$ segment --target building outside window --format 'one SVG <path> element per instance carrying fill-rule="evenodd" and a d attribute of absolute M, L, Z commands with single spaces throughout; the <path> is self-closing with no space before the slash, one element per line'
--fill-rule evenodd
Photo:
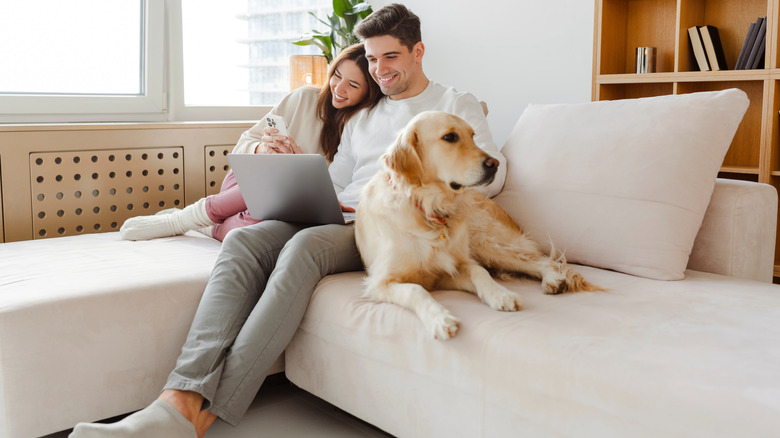
<path fill-rule="evenodd" d="M 332 0 L 229 0 L 216 3 L 211 0 L 183 0 L 182 7 L 184 59 L 185 105 L 273 105 L 290 92 L 289 59 L 291 55 L 317 55 L 321 53 L 316 46 L 298 46 L 291 43 L 313 29 L 323 30 L 325 26 L 309 14 L 310 11 L 324 18 L 330 13 Z M 201 28 L 203 22 L 211 22 L 216 27 L 212 31 Z M 215 84 L 215 78 L 219 78 L 220 84 Z"/>

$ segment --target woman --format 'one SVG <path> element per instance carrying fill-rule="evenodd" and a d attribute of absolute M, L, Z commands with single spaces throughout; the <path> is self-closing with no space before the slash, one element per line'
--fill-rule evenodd
<path fill-rule="evenodd" d="M 217 417 L 234 426 L 245 413 L 271 366 L 289 342 L 305 311 L 310 295 L 301 291 L 310 289 L 286 283 L 291 280 L 300 281 L 305 278 L 315 281 L 323 275 L 310 268 L 291 277 L 273 274 L 291 265 L 289 258 L 311 259 L 311 254 L 297 248 L 297 239 L 305 239 L 307 225 L 265 221 L 238 229 L 227 235 L 221 256 L 214 268 L 176 365 L 157 400 L 147 407 L 114 424 L 78 424 L 70 437 L 77 438 L 101 437 L 188 438 L 202 437 Z M 333 63 L 329 73 L 329 85 L 320 92 L 308 123 L 319 128 L 320 148 L 329 161 L 335 153 L 344 124 L 361 109 L 372 106 L 383 96 L 369 74 L 362 44 L 344 50 Z M 241 152 L 272 153 L 298 153 L 305 149 L 292 138 L 288 146 L 273 132 L 266 130 L 260 142 L 256 140 L 260 128 L 256 126 L 244 135 L 236 148 Z M 290 128 L 307 123 L 297 116 L 307 110 L 305 91 L 291 93 L 286 101 L 300 100 L 294 105 L 279 104 L 280 114 L 289 121 Z M 262 260 L 260 269 L 250 269 L 255 276 L 249 288 L 233 287 L 234 276 L 223 274 L 258 259 Z M 241 240 L 248 229 L 261 234 L 265 248 L 247 247 L 253 254 L 228 251 L 231 240 Z M 358 256 L 354 256 L 338 270 L 357 270 L 363 267 Z M 181 221 L 174 230 L 199 228 L 205 224 Z M 184 212 L 194 210 L 189 206 L 178 216 L 197 215 Z M 351 247 L 344 250 L 350 254 L 356 254 L 356 249 Z M 228 189 L 213 197 L 223 196 L 232 189 Z M 205 200 L 200 208 L 201 213 L 206 209 Z M 298 130 L 298 138 L 304 138 Z"/>
<path fill-rule="evenodd" d="M 330 163 L 337 150 L 344 125 L 355 114 L 363 108 L 373 107 L 382 95 L 379 88 L 370 76 L 364 50 L 362 45 L 354 45 L 343 50 L 333 62 L 329 70 L 329 81 L 320 89 L 313 87 L 301 87 L 288 95 L 270 112 L 284 118 L 288 125 L 290 136 L 275 135 L 279 130 L 267 127 L 263 120 L 242 134 L 232 153 L 321 153 Z M 199 230 L 222 242 L 230 230 L 259 222 L 250 216 L 232 171 L 228 171 L 221 187 L 220 193 L 203 198 L 181 210 L 170 210 L 150 216 L 141 216 L 128 219 L 120 229 L 121 238 L 128 240 L 142 240 L 179 235 L 191 230 Z"/>

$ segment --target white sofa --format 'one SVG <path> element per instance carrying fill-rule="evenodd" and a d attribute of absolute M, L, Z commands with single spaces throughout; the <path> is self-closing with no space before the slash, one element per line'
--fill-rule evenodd
<path fill-rule="evenodd" d="M 577 267 L 588 279 L 612 289 L 606 292 L 544 296 L 535 280 L 517 280 L 504 283 L 524 296 L 526 307 L 518 313 L 495 312 L 463 292 L 443 291 L 434 294 L 464 321 L 456 338 L 445 342 L 428 339 L 414 315 L 396 306 L 371 303 L 360 297 L 362 272 L 332 275 L 320 282 L 301 327 L 285 355 L 286 374 L 296 385 L 397 436 L 506 436 L 506 430 L 534 432 L 530 436 L 588 436 L 587 430 L 601 436 L 718 436 L 730 436 L 736 427 L 748 436 L 770 436 L 780 425 L 777 371 L 780 367 L 780 287 L 771 283 L 777 196 L 771 185 L 719 179 L 684 280 L 671 282 L 645 279 L 600 269 Z M 39 436 L 72 427 L 77 421 L 92 421 L 140 409 L 156 397 L 176 359 L 220 245 L 196 234 L 144 242 L 121 241 L 118 232 L 0 244 L 0 437 L 17 438 Z M 769 422 L 775 430 L 759 429 Z"/>
<path fill-rule="evenodd" d="M 574 266 L 588 279 L 611 290 L 598 293 L 575 293 L 552 296 L 542 294 L 538 280 L 520 279 L 503 283 L 523 296 L 525 306 L 519 313 L 494 312 L 470 294 L 453 291 L 437 291 L 433 295 L 463 321 L 456 338 L 443 342 L 429 339 L 415 315 L 394 305 L 372 303 L 360 297 L 362 273 L 341 274 L 321 280 L 296 336 L 285 352 L 287 377 L 297 386 L 398 437 L 736 437 L 773 437 L 780 431 L 780 286 L 770 284 L 777 196 L 772 186 L 736 181 L 719 181 L 684 280 L 674 281 L 652 280 L 597 268 Z M 759 239 L 746 224 L 767 231 Z M 745 271 L 748 260 L 754 265 Z"/>
<path fill-rule="evenodd" d="M 663 281 L 592 266 L 575 266 L 589 280 L 610 290 L 603 292 L 543 296 L 538 281 L 523 278 L 504 282 L 524 297 L 525 307 L 517 313 L 494 312 L 471 295 L 454 290 L 433 293 L 463 321 L 456 338 L 443 342 L 428 338 L 414 314 L 394 305 L 374 303 L 361 298 L 363 272 L 334 275 L 320 281 L 301 326 L 285 354 L 285 373 L 294 384 L 398 437 L 477 436 L 774 436 L 780 428 L 780 288 L 772 283 L 778 193 L 770 185 L 713 178 L 701 212 L 703 219 L 692 235 L 683 280 Z M 80 421 L 93 421 L 140 409 L 154 399 L 175 361 L 219 249 L 219 243 L 192 232 L 188 235 L 145 242 L 123 242 L 116 232 L 0 244 L 0 438 L 39 436 L 68 428 Z M 504 151 L 511 166 L 505 193 L 519 188 L 515 153 L 523 147 L 510 141 Z M 514 208 L 509 197 L 498 199 L 508 211 Z M 570 251 L 570 261 L 589 256 Z M 556 239 L 557 248 L 577 248 L 576 242 L 561 246 Z M 584 212 L 575 216 L 581 223 L 589 216 Z"/>
<path fill-rule="evenodd" d="M 544 295 L 537 280 L 519 279 L 504 283 L 524 298 L 524 309 L 515 313 L 494 312 L 472 295 L 457 291 L 437 291 L 433 295 L 463 321 L 455 338 L 444 342 L 429 339 L 416 315 L 395 305 L 373 303 L 361 297 L 363 273 L 346 273 L 321 280 L 299 329 L 285 353 L 287 377 L 298 386 L 398 437 L 767 437 L 780 435 L 780 288 L 772 282 L 777 213 L 777 192 L 770 185 L 722 180 L 715 186 L 715 177 L 746 109 L 751 104 L 740 90 L 723 91 L 632 100 L 565 105 L 533 105 L 526 109 L 502 150 L 508 161 L 507 182 L 495 201 L 547 249 L 552 241 L 588 280 L 609 290 L 603 292 Z"/>

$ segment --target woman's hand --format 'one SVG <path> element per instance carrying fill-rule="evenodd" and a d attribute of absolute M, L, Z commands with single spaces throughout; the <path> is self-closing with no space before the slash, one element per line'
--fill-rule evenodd
<path fill-rule="evenodd" d="M 262 138 L 262 142 L 255 148 L 255 153 L 274 154 L 300 154 L 304 153 L 300 146 L 295 141 L 291 136 L 283 136 L 277 135 L 278 131 L 276 128 L 265 127 L 263 130 L 264 134 Z"/>

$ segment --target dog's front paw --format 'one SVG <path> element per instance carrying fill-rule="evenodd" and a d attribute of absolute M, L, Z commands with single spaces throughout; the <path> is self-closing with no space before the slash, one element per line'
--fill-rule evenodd
<path fill-rule="evenodd" d="M 460 321 L 446 310 L 436 315 L 433 315 L 428 318 L 423 320 L 423 322 L 427 330 L 434 339 L 445 340 L 453 337 L 457 332 L 460 325 Z"/>
<path fill-rule="evenodd" d="M 516 294 L 496 283 L 489 291 L 479 294 L 484 302 L 490 307 L 495 310 L 504 311 L 519 311 L 522 307 L 522 299 Z"/>

